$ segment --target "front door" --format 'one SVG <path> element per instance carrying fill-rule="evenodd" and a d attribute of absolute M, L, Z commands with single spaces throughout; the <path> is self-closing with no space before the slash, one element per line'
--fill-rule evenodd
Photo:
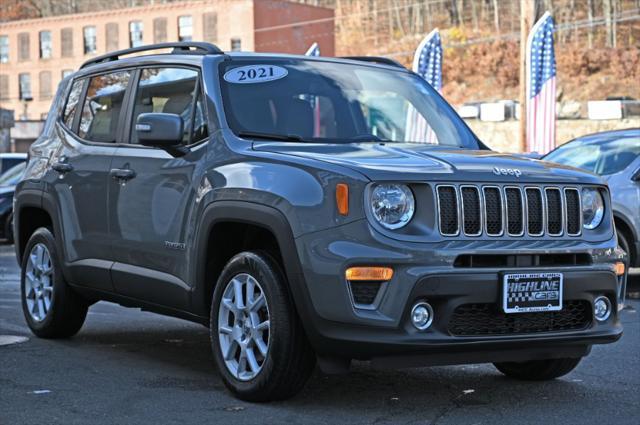
<path fill-rule="evenodd" d="M 131 71 L 118 71 L 102 75 L 74 80 L 61 119 L 56 123 L 58 136 L 61 140 L 59 149 L 53 154 L 46 180 L 53 190 L 46 190 L 47 196 L 55 197 L 50 204 L 55 205 L 62 236 L 64 260 L 67 264 L 68 278 L 71 283 L 107 290 L 113 290 L 110 274 L 111 262 L 111 245 L 109 241 L 108 214 L 108 196 L 109 174 L 120 131 L 118 124 L 131 75 Z"/>
<path fill-rule="evenodd" d="M 111 166 L 112 178 L 109 189 L 110 204 L 109 208 L 110 230 L 115 263 L 112 269 L 112 275 L 116 291 L 124 295 L 170 307 L 184 309 L 188 307 L 190 291 L 187 275 L 189 269 L 188 242 L 194 236 L 189 234 L 190 214 L 195 207 L 196 189 L 203 176 L 204 171 L 201 165 L 206 151 L 207 124 L 200 95 L 199 72 L 190 68 L 155 68 L 140 69 L 139 83 L 133 98 L 131 124 L 131 131 L 128 135 L 130 145 L 118 147 Z M 175 156 L 161 149 L 138 145 L 135 124 L 138 114 L 151 112 L 176 114 L 182 117 L 184 125 L 183 145 L 190 147 L 185 155 Z"/>

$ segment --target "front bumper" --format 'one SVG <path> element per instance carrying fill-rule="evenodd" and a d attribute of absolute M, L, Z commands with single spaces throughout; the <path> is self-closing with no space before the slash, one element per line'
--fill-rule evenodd
<path fill-rule="evenodd" d="M 614 342 L 621 337 L 622 330 L 615 307 L 608 320 L 601 323 L 591 318 L 593 300 L 600 295 L 606 295 L 614 306 L 618 303 L 622 282 L 615 274 L 613 267 L 616 260 L 615 241 L 598 244 L 586 244 L 580 241 L 451 241 L 435 244 L 424 244 L 399 242 L 378 234 L 363 220 L 328 231 L 302 236 L 296 240 L 303 273 L 300 279 L 306 290 L 308 305 L 298 306 L 311 342 L 320 356 L 371 359 L 385 363 L 398 358 L 401 364 L 448 364 L 493 361 L 522 361 L 531 359 L 561 357 L 577 357 L 588 354 L 589 345 Z M 459 307 L 473 304 L 489 306 L 499 314 L 501 273 L 510 272 L 561 272 L 564 276 L 564 302 L 583 302 L 590 317 L 583 326 L 559 329 L 551 327 L 533 332 L 508 332 L 501 334 L 469 334 L 452 332 L 453 316 Z M 591 264 L 547 267 L 454 267 L 457 256 L 474 254 L 510 255 L 578 253 L 589 256 Z M 393 279 L 383 285 L 374 303 L 364 307 L 355 303 L 349 284 L 344 277 L 345 268 L 358 265 L 384 265 L 394 268 Z M 413 305 L 420 300 L 427 300 L 434 308 L 434 323 L 425 331 L 419 331 L 410 324 L 410 312 Z"/>

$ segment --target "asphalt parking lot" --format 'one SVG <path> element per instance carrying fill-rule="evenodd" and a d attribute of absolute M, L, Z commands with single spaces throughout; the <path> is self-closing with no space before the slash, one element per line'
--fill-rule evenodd
<path fill-rule="evenodd" d="M 84 327 L 75 338 L 64 341 L 43 340 L 33 337 L 24 323 L 19 300 L 19 274 L 12 247 L 0 245 L 0 336 L 24 337 L 22 342 L 0 346 L 0 424 L 97 424 L 302 423 L 333 424 L 388 423 L 435 424 L 602 423 L 635 424 L 640 423 L 640 335 L 639 300 L 630 300 L 622 315 L 626 333 L 618 344 L 596 347 L 574 372 L 557 381 L 544 383 L 524 383 L 505 378 L 489 365 L 479 365 L 382 371 L 371 368 L 367 363 L 357 363 L 350 375 L 326 376 L 316 372 L 302 393 L 290 401 L 267 404 L 251 404 L 235 400 L 223 387 L 211 358 L 206 328 L 186 322 L 107 303 L 99 303 L 92 307 Z M 631 292 L 640 292 L 640 273 L 630 281 Z"/>

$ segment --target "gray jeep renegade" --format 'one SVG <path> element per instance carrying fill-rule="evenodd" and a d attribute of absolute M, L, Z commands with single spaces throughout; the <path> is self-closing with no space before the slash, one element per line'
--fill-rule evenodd
<path fill-rule="evenodd" d="M 259 401 L 287 398 L 299 392 L 317 364 L 327 373 L 346 372 L 352 359 L 369 360 L 376 366 L 395 367 L 490 362 L 511 378 L 546 381 L 571 372 L 594 344 L 614 343 L 623 334 L 618 313 L 624 294 L 624 260 L 617 248 L 609 192 L 600 177 L 568 167 L 493 152 L 483 145 L 441 96 L 422 79 L 387 58 L 317 58 L 276 54 L 226 53 L 207 43 L 169 43 L 124 50 L 92 59 L 60 84 L 43 132 L 30 149 L 27 171 L 14 196 L 16 253 L 21 266 L 22 305 L 27 323 L 37 337 L 66 338 L 79 332 L 91 304 L 104 300 L 197 322 L 209 327 L 213 357 L 226 386 L 241 399 Z"/>

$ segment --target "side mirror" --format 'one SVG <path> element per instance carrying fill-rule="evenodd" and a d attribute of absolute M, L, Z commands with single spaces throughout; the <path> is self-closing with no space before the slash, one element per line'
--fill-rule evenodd
<path fill-rule="evenodd" d="M 167 113 L 142 113 L 137 118 L 135 128 L 139 143 L 145 146 L 151 146 L 161 148 L 172 148 L 182 144 L 184 125 L 181 115 Z"/>
<path fill-rule="evenodd" d="M 636 182 L 640 182 L 640 168 L 639 168 L 632 174 L 631 179 L 631 180 Z"/>

